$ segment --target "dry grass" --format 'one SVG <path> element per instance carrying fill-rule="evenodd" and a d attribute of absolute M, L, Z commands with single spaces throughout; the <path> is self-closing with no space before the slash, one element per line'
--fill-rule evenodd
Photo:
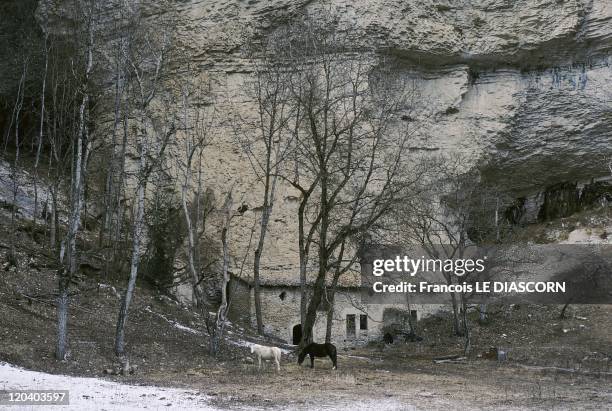
<path fill-rule="evenodd" d="M 299 367 L 294 356 L 283 354 L 280 373 L 269 363 L 260 371 L 245 359 L 250 356 L 247 347 L 226 345 L 221 356 L 214 358 L 207 354 L 207 340 L 201 318 L 144 287 L 138 287 L 128 325 L 127 339 L 131 362 L 139 366 L 138 374 L 127 377 L 105 377 L 128 383 L 142 383 L 181 387 L 211 395 L 215 403 L 223 407 L 257 406 L 268 408 L 271 404 L 292 409 L 344 408 L 353 409 L 383 406 L 392 409 L 410 408 L 415 405 L 423 409 L 605 409 L 612 402 L 611 379 L 604 369 L 604 359 L 612 355 L 612 306 L 570 306 L 565 320 L 558 320 L 560 307 L 521 306 L 490 311 L 491 321 L 480 327 L 472 316 L 474 355 L 464 364 L 433 364 L 431 358 L 441 354 L 461 353 L 463 340 L 450 334 L 451 325 L 448 317 L 436 317 L 419 323 L 418 334 L 425 337 L 424 342 L 392 345 L 374 344 L 349 351 L 339 350 L 337 370 L 332 370 L 330 359 L 316 359 L 314 371 L 306 363 Z M 114 324 L 118 307 L 117 295 L 109 288 L 91 288 L 99 279 L 85 277 L 81 293 L 73 299 L 70 314 L 70 339 L 72 352 L 69 360 L 61 363 L 53 359 L 55 311 L 51 294 L 56 287 L 53 272 L 26 263 L 38 255 L 42 247 L 29 240 L 26 232 L 20 232 L 20 268 L 0 274 L 0 360 L 47 372 L 98 377 L 116 361 L 112 349 Z M 476 355 L 492 345 L 510 349 L 509 362 L 501 363 L 479 359 Z M 193 334 L 175 327 L 155 313 L 201 332 Z M 120 288 L 122 283 L 108 281 L 109 285 Z M 38 299 L 27 299 L 22 295 L 38 295 Z M 0 249 L 0 259 L 5 258 L 6 249 Z M 569 372 L 559 371 L 558 367 L 569 368 Z"/>

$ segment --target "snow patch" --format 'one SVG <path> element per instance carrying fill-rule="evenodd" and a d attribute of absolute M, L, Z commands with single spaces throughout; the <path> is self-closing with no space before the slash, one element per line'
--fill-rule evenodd
<path fill-rule="evenodd" d="M 153 410 L 164 410 L 173 409 L 207 411 L 215 411 L 220 410 L 209 405 L 209 397 L 203 393 L 181 389 L 152 386 L 145 386 L 127 385 L 96 378 L 88 378 L 49 374 L 22 369 L 10 364 L 0 362 L 0 390 L 69 390 L 69 406 L 56 405 L 50 408 L 54 410 L 139 410 L 145 408 Z M 19 411 L 41 409 L 41 407 L 29 406 L 18 406 Z"/>
<path fill-rule="evenodd" d="M 612 227 L 604 227 L 599 229 L 593 228 L 578 228 L 570 232 L 567 239 L 558 243 L 563 244 L 610 244 L 610 238 L 612 235 L 607 233 L 612 233 Z"/>
<path fill-rule="evenodd" d="M 155 386 L 123 384 L 98 378 L 90 378 L 48 374 L 27 370 L 0 361 L 0 390 L 69 390 L 69 405 L 55 405 L 48 408 L 55 411 L 60 410 L 78 411 L 85 410 L 96 410 L 103 411 L 122 410 L 131 411 L 145 409 L 151 410 L 212 411 L 221 411 L 222 409 L 210 405 L 210 396 L 198 391 Z M 283 410 L 308 410 L 345 411 L 358 409 L 363 410 L 390 411 L 417 411 L 414 406 L 392 399 L 371 399 L 356 401 L 352 400 L 332 403 L 311 404 L 301 407 L 291 406 L 287 407 L 271 404 L 265 408 L 232 404 L 231 409 L 249 411 L 266 409 Z M 48 407 L 34 406 L 18 406 L 13 409 L 21 411 L 39 410 Z"/>
<path fill-rule="evenodd" d="M 176 321 L 170 319 L 164 315 L 159 313 L 152 311 L 150 307 L 146 307 L 144 310 L 160 318 L 169 323 L 173 327 L 186 332 L 196 335 L 203 335 L 203 333 L 199 331 L 181 324 Z M 229 336 L 234 334 L 228 330 L 227 332 L 228 336 L 226 341 L 233 345 L 246 348 L 250 348 L 255 343 L 242 339 L 235 339 L 229 338 Z M 292 352 L 292 350 L 287 349 L 279 347 L 283 354 L 287 354 Z M 260 345 L 266 345 L 265 343 Z"/>
<path fill-rule="evenodd" d="M 161 318 L 177 329 L 193 334 L 197 335 L 201 335 L 203 334 L 199 331 L 194 329 L 183 325 L 175 321 L 168 318 L 162 314 L 153 312 L 150 308 L 151 307 L 146 307 L 145 310 L 146 311 L 152 314 Z"/>

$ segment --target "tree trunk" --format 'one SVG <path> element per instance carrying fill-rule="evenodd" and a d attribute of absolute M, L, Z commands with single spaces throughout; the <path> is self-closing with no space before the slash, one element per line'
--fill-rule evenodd
<path fill-rule="evenodd" d="M 306 320 L 307 302 L 308 304 L 307 293 L 307 289 L 306 280 L 308 260 L 308 246 L 306 243 L 308 239 L 305 236 L 305 211 L 307 200 L 307 198 L 302 198 L 298 212 L 298 240 L 299 244 L 300 276 L 300 322 L 302 330 L 302 337 L 304 334 L 304 325 Z"/>
<path fill-rule="evenodd" d="M 316 321 L 317 314 L 317 310 L 321 302 L 324 289 L 325 276 L 319 274 L 314 284 L 312 295 L 309 302 L 304 322 L 303 324 L 302 347 L 312 342 L 314 338 L 313 332 L 313 328 Z"/>
<path fill-rule="evenodd" d="M 200 200 L 202 184 L 202 148 L 203 140 L 194 138 L 194 133 L 190 133 L 188 110 L 188 92 L 185 88 L 183 91 L 183 101 L 184 131 L 186 135 L 186 162 L 184 172 L 184 178 L 181 190 L 181 201 L 187 230 L 188 240 L 188 266 L 192 281 L 192 287 L 196 302 L 196 306 L 201 309 L 209 307 L 200 285 L 200 279 L 199 236 L 198 230 L 200 215 Z M 198 173 L 197 190 L 195 198 L 195 221 L 192 220 L 188 204 L 188 191 L 191 187 L 192 179 L 192 171 L 193 157 L 198 153 Z M 194 126 L 198 127 L 198 121 L 196 120 Z"/>
<path fill-rule="evenodd" d="M 45 35 L 45 65 L 41 95 L 41 115 L 40 124 L 34 168 L 34 178 L 33 182 L 34 188 L 34 200 L 33 227 L 35 226 L 38 215 L 38 168 L 40 159 L 43 137 L 44 118 L 46 85 L 48 65 L 48 58 L 46 50 L 47 35 Z"/>
<path fill-rule="evenodd" d="M 232 197 L 232 192 L 233 188 L 232 187 L 227 195 L 223 209 L 225 216 L 221 235 L 223 255 L 223 264 L 222 269 L 223 277 L 221 293 L 222 293 L 222 299 L 217 314 L 214 336 L 211 336 L 211 346 L 212 354 L 216 354 L 218 351 L 219 344 L 223 334 L 224 328 L 227 318 L 228 301 L 227 290 L 230 279 L 229 276 L 229 248 L 228 239 L 231 220 L 231 211 L 233 202 Z"/>
<path fill-rule="evenodd" d="M 33 231 L 36 223 L 38 212 L 38 169 L 41 152 L 43 137 L 43 131 L 44 127 L 46 87 L 47 82 L 48 64 L 49 60 L 47 44 L 48 42 L 48 0 L 45 0 L 43 13 L 44 17 L 44 23 L 43 27 L 44 35 L 44 40 L 43 44 L 44 50 L 44 65 L 43 80 L 41 94 L 41 106 L 40 115 L 39 130 L 34 168 L 34 179 L 33 183 L 34 187 L 34 200 Z M 49 200 L 47 197 L 47 204 Z"/>
<path fill-rule="evenodd" d="M 120 116 L 121 95 L 122 91 L 120 87 L 120 77 L 121 77 L 119 60 L 116 65 L 115 77 L 115 91 L 114 112 L 113 129 L 111 141 L 111 157 L 109 161 L 105 183 L 103 219 L 101 226 L 100 224 L 99 241 L 99 246 L 105 246 L 105 236 L 110 229 L 112 218 L 112 205 L 114 196 L 113 192 L 114 188 L 116 153 L 116 146 L 118 129 L 121 121 Z"/>
<path fill-rule="evenodd" d="M 487 304 L 480 304 L 479 309 L 479 321 L 482 323 L 486 322 L 487 318 Z"/>
<path fill-rule="evenodd" d="M 68 287 L 71 278 L 75 275 L 78 268 L 77 259 L 77 237 L 80 226 L 81 212 L 83 204 L 83 183 L 86 160 L 88 156 L 87 126 L 86 122 L 89 103 L 89 94 L 87 88 L 89 77 L 93 64 L 93 30 L 90 26 L 87 53 L 87 63 L 84 82 L 85 88 L 79 109 L 79 123 L 77 132 L 76 151 L 76 161 L 73 168 L 74 176 L 73 180 L 72 207 L 68 236 L 68 279 L 60 279 L 59 288 L 60 298 L 58 302 L 58 337 L 56 354 L 58 359 L 63 360 L 65 357 L 67 344 L 66 340 L 67 332 L 67 322 L 69 302 Z M 60 257 L 63 261 L 63 249 Z"/>
<path fill-rule="evenodd" d="M 335 299 L 335 287 L 333 287 L 327 292 L 327 297 L 329 304 L 329 308 L 327 312 L 326 325 L 326 330 L 325 343 L 331 343 L 332 333 L 333 319 Z"/>
<path fill-rule="evenodd" d="M 57 233 L 58 221 L 57 202 L 56 185 L 54 184 L 50 190 L 51 198 L 51 206 L 50 229 L 49 240 L 51 249 L 56 251 L 57 243 Z"/>
<path fill-rule="evenodd" d="M 67 341 L 68 319 L 68 311 L 69 299 L 68 292 L 69 278 L 61 267 L 58 273 L 59 281 L 59 294 L 57 302 L 58 321 L 57 328 L 57 335 L 56 358 L 61 361 L 66 360 L 67 350 Z"/>
<path fill-rule="evenodd" d="M 327 314 L 326 332 L 325 343 L 331 343 L 333 320 L 334 309 L 335 305 L 335 295 L 337 287 L 338 282 L 341 275 L 345 272 L 345 268 L 341 266 L 344 256 L 346 244 L 346 239 L 342 241 L 338 255 L 338 260 L 332 281 L 331 285 L 325 295 L 329 304 L 329 308 Z M 352 222 L 355 215 L 354 213 L 350 221 Z M 351 266 L 347 266 L 347 268 Z"/>
<path fill-rule="evenodd" d="M 115 346 L 115 353 L 119 356 L 123 356 L 125 352 L 125 326 L 127 322 L 129 308 L 136 284 L 140 259 L 140 248 L 142 231 L 142 227 L 144 216 L 146 180 L 142 177 L 146 166 L 146 142 L 142 141 L 140 164 L 139 169 L 142 181 L 140 181 L 137 191 L 137 208 L 133 230 L 132 256 L 131 261 L 130 275 L 127 288 L 122 299 L 116 331 Z"/>
<path fill-rule="evenodd" d="M 467 305 L 465 301 L 465 296 L 462 294 L 461 296 L 463 316 L 463 328 L 465 338 L 464 355 L 468 356 L 471 350 L 471 339 L 468 322 L 467 309 Z"/>
<path fill-rule="evenodd" d="M 26 74 L 27 72 L 27 60 L 24 61 L 22 74 L 20 79 L 17 94 L 17 99 L 15 105 L 14 115 L 15 121 L 15 155 L 12 173 L 13 185 L 13 195 L 11 213 L 11 223 L 10 225 L 12 233 L 14 236 L 16 214 L 18 209 L 17 202 L 17 198 L 19 187 L 18 169 L 20 156 L 20 117 L 24 99 Z M 11 251 L 13 251 L 14 241 L 11 241 Z"/>
<path fill-rule="evenodd" d="M 253 278 L 254 300 L 256 323 L 257 332 L 260 336 L 264 334 L 262 314 L 261 306 L 260 273 L 261 248 L 263 241 L 261 233 L 260 235 L 260 240 L 258 243 L 258 248 L 254 252 L 254 265 Z M 262 222 L 261 226 L 261 230 L 263 230 L 263 224 Z"/>
<path fill-rule="evenodd" d="M 231 211 L 233 202 L 231 189 L 226 199 L 224 207 L 225 218 L 224 225 L 222 232 L 223 265 L 222 268 L 223 277 L 222 288 L 222 299 L 217 320 L 218 323 L 226 320 L 227 309 L 228 305 L 227 286 L 229 282 L 229 250 L 228 239 L 231 220 Z"/>
<path fill-rule="evenodd" d="M 83 197 L 83 164 L 86 154 L 86 142 L 84 141 L 85 131 L 85 111 L 89 101 L 87 93 L 83 99 L 80 109 L 80 115 L 78 137 L 77 142 L 76 163 L 74 167 L 73 199 L 73 206 L 68 238 L 69 242 L 69 272 L 71 276 L 76 272 L 77 266 L 76 259 L 77 247 L 76 243 L 78 231 L 79 231 Z"/>
<path fill-rule="evenodd" d="M 411 310 L 410 296 L 407 292 L 406 297 L 406 306 L 408 313 L 408 323 L 410 332 L 412 335 L 416 335 L 416 332 L 414 324 L 412 319 Z"/>
<path fill-rule="evenodd" d="M 260 269 L 261 257 L 264 247 L 266 234 L 268 229 L 269 219 L 272 211 L 276 181 L 276 177 L 274 177 L 272 183 L 270 183 L 270 174 L 269 170 L 266 174 L 264 192 L 264 201 L 260 227 L 260 232 L 258 244 L 254 256 L 254 268 L 253 275 L 255 308 L 257 328 L 258 334 L 263 335 L 264 331 L 261 308 L 260 285 Z M 268 160 L 268 169 L 269 167 L 269 158 Z"/>
<path fill-rule="evenodd" d="M 196 268 L 195 258 L 196 250 L 196 243 L 195 239 L 198 235 L 197 230 L 197 224 L 192 223 L 187 203 L 187 190 L 191 181 L 191 162 L 189 161 L 187 165 L 184 183 L 182 187 L 181 194 L 182 206 L 188 234 L 188 265 L 192 280 L 193 291 L 196 299 L 196 306 L 202 309 L 206 307 L 204 295 L 199 284 L 200 282 L 198 268 Z"/>
<path fill-rule="evenodd" d="M 312 343 L 314 338 L 313 329 L 316 320 L 318 308 L 321 302 L 326 280 L 328 262 L 329 262 L 327 246 L 327 234 L 329 227 L 329 212 L 327 203 L 328 199 L 327 172 L 323 168 L 320 173 L 320 212 L 321 216 L 319 229 L 318 248 L 318 274 L 313 289 L 313 293 L 310 300 L 306 314 L 306 318 L 303 324 L 303 335 L 302 340 L 304 344 Z M 319 155 L 319 164 L 324 165 L 326 160 L 323 155 Z"/>
<path fill-rule="evenodd" d="M 459 316 L 459 311 L 457 299 L 455 293 L 449 293 L 451 294 L 451 298 L 453 313 L 453 325 L 454 335 L 458 336 L 462 335 Z"/>
<path fill-rule="evenodd" d="M 325 210 L 325 204 L 327 196 L 326 185 L 322 183 L 321 190 L 321 205 L 322 211 L 321 224 L 319 228 L 318 248 L 319 260 L 318 275 L 313 287 L 313 292 L 309 302 L 303 327 L 302 346 L 312 342 L 314 338 L 313 332 L 313 328 L 316 321 L 317 311 L 322 299 L 323 292 L 324 292 L 328 261 L 327 250 L 327 242 L 328 216 Z"/>
<path fill-rule="evenodd" d="M 121 235 L 123 227 L 123 204 L 122 197 L 124 193 L 125 181 L 125 168 L 127 147 L 127 143 L 129 132 L 129 123 L 130 99 L 128 98 L 126 102 L 126 109 L 124 110 L 123 125 L 123 134 L 120 154 L 119 155 L 119 160 L 118 187 L 115 188 L 114 209 L 115 207 L 116 222 L 114 229 L 112 244 L 111 256 L 110 260 L 116 263 L 117 257 L 117 250 L 119 249 L 121 241 Z"/>
<path fill-rule="evenodd" d="M 457 298 L 456 293 L 452 292 L 450 294 L 451 300 L 451 304 L 453 312 L 453 332 L 455 336 L 462 336 L 461 323 L 459 317 L 459 310 Z M 453 278 L 451 274 L 445 274 L 445 279 L 448 285 L 453 285 Z"/>

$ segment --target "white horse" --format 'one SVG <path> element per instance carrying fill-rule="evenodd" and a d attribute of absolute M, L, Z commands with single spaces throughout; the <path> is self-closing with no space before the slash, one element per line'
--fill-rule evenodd
<path fill-rule="evenodd" d="M 278 347 L 271 347 L 254 344 L 250 346 L 251 354 L 255 353 L 258 361 L 258 368 L 261 369 L 261 363 L 262 359 L 267 360 L 274 360 L 278 371 L 280 371 L 280 367 L 281 351 Z"/>

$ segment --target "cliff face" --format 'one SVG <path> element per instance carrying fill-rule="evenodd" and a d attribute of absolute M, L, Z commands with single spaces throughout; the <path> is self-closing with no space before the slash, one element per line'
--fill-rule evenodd
<path fill-rule="evenodd" d="M 557 65 L 605 54 L 611 49 L 610 25 L 612 16 L 612 4 L 604 0 L 461 0 L 446 1 L 356 0 L 352 1 L 340 0 L 323 1 L 311 0 L 252 0 L 248 1 L 232 0 L 221 1 L 187 0 L 168 8 L 151 6 L 151 13 L 177 13 L 181 20 L 181 28 L 185 36 L 198 41 L 193 48 L 202 52 L 220 51 L 231 54 L 233 48 L 242 43 L 245 28 L 250 29 L 252 33 L 273 28 L 289 21 L 299 10 L 307 10 L 317 15 L 335 15 L 339 28 L 350 30 L 356 46 L 394 51 L 406 58 L 423 61 L 434 65 L 460 63 L 480 63 L 492 67 L 509 64 L 522 67 L 532 67 Z"/>
<path fill-rule="evenodd" d="M 597 157 L 612 150 L 611 99 L 612 70 L 609 66 L 612 47 L 612 3 L 606 0 L 505 0 L 411 1 L 389 0 L 323 1 L 189 0 L 164 8 L 151 6 L 151 15 L 171 13 L 179 23 L 179 38 L 183 47 L 191 53 L 195 64 L 214 75 L 219 82 L 218 92 L 229 100 L 244 101 L 238 95 L 243 75 L 249 71 L 248 64 L 241 56 L 240 48 L 250 37 L 263 35 L 290 21 L 302 9 L 319 16 L 334 15 L 339 28 L 361 52 L 394 61 L 394 69 L 419 81 L 424 104 L 429 112 L 421 133 L 424 140 L 415 144 L 428 149 L 446 149 L 473 152 L 490 164 L 487 176 L 510 185 L 519 193 L 564 180 L 583 180 L 607 172 Z"/>
<path fill-rule="evenodd" d="M 334 16 L 339 29 L 359 51 L 418 83 L 423 107 L 420 131 L 414 143 L 415 150 L 471 153 L 482 162 L 486 177 L 510 189 L 518 196 L 542 190 L 544 186 L 567 180 L 582 181 L 608 173 L 601 156 L 612 155 L 612 70 L 610 66 L 612 50 L 612 2 L 605 0 L 272 0 L 187 0 L 165 3 L 146 0 L 145 5 L 147 19 L 169 17 L 178 23 L 178 43 L 191 57 L 191 63 L 212 78 L 220 118 L 227 118 L 235 111 L 249 111 L 252 106 L 242 90 L 251 66 L 241 53 L 241 46 L 254 37 L 267 35 L 305 10 L 315 16 Z M 233 141 L 230 128 L 220 127 L 218 138 L 207 154 L 207 184 L 220 193 L 228 186 L 228 181 L 236 181 L 236 197 L 253 209 L 260 205 L 257 186 L 247 162 Z M 266 265 L 291 270 L 297 266 L 297 248 L 295 238 L 295 192 L 281 187 L 271 222 Z M 238 250 L 245 250 L 255 215 L 250 211 L 236 220 L 233 245 Z"/>

